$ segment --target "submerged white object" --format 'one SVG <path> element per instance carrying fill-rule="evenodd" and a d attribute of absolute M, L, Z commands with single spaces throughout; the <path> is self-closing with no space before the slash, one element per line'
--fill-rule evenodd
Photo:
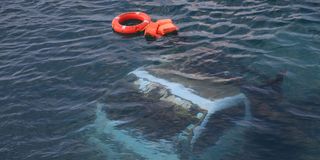
<path fill-rule="evenodd" d="M 189 108 L 194 104 L 208 112 L 200 112 L 195 115 L 195 117 L 202 121 L 198 124 L 191 124 L 183 131 L 177 135 L 178 144 L 183 144 L 184 148 L 187 153 L 192 150 L 193 145 L 201 135 L 209 120 L 211 115 L 218 111 L 241 104 L 245 106 L 244 122 L 251 119 L 250 103 L 244 94 L 239 94 L 219 99 L 213 100 L 199 96 L 193 90 L 175 82 L 171 82 L 165 79 L 159 78 L 142 69 L 138 69 L 130 73 L 135 75 L 138 79 L 134 82 L 143 93 L 150 93 L 156 89 L 161 96 L 160 100 L 172 102 L 184 108 Z M 176 143 L 163 140 L 156 141 L 151 141 L 141 137 L 133 136 L 127 131 L 118 129 L 117 125 L 125 123 L 128 121 L 113 121 L 108 118 L 107 114 L 102 111 L 102 104 L 98 104 L 96 114 L 96 118 L 95 122 L 92 126 L 96 129 L 96 135 L 90 136 L 90 141 L 96 144 L 103 150 L 107 152 L 108 159 L 113 159 L 116 157 L 121 157 L 122 151 L 117 150 L 116 146 L 120 146 L 126 149 L 127 154 L 130 156 L 137 156 L 136 160 L 141 158 L 146 159 L 155 160 L 159 159 L 178 160 L 183 153 L 177 152 L 175 148 Z M 216 159 L 221 159 L 232 150 L 237 150 L 237 147 L 242 147 L 238 140 L 243 141 L 244 134 L 246 129 L 241 126 L 236 126 L 224 132 L 226 133 L 222 136 L 221 136 L 214 146 L 208 148 L 200 155 L 199 159 L 207 159 L 210 157 L 216 157 Z M 99 134 L 106 134 L 113 138 L 107 141 L 99 138 Z M 194 134 L 190 137 L 191 132 Z M 192 155 L 188 155 L 188 157 L 192 157 Z"/>
<path fill-rule="evenodd" d="M 202 109 L 207 110 L 207 113 L 204 119 L 199 126 L 195 127 L 193 131 L 193 136 L 191 142 L 191 144 L 195 143 L 196 139 L 199 137 L 206 125 L 211 115 L 218 111 L 243 103 L 245 106 L 245 120 L 249 120 L 251 118 L 250 105 L 249 101 L 245 95 L 241 93 L 236 95 L 219 99 L 213 100 L 208 99 L 195 94 L 193 90 L 182 85 L 178 83 L 172 82 L 166 80 L 152 75 L 147 71 L 140 68 L 129 73 L 129 74 L 133 74 L 139 78 L 136 82 L 139 86 L 139 89 L 144 92 L 148 92 L 153 89 L 149 87 L 151 83 L 156 83 L 161 85 L 170 91 L 171 94 L 177 96 L 178 100 L 180 100 L 179 98 L 189 101 L 194 104 L 195 104 Z"/>

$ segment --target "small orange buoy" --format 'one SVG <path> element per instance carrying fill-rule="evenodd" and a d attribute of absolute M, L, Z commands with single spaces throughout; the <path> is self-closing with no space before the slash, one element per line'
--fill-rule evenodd
<path fill-rule="evenodd" d="M 116 32 L 126 34 L 132 34 L 144 31 L 146 26 L 151 22 L 151 20 L 150 16 L 145 13 L 141 12 L 129 12 L 121 14 L 113 19 L 112 23 L 112 27 Z M 138 20 L 142 21 L 142 22 L 136 25 L 130 26 L 123 25 L 120 23 L 123 23 L 129 20 Z"/>

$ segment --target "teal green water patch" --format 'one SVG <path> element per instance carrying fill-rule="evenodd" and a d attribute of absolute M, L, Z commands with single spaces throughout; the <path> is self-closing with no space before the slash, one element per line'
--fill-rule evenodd
<path fill-rule="evenodd" d="M 122 123 L 126 123 L 124 122 L 116 121 L 112 121 L 107 118 L 107 114 L 102 111 L 102 104 L 98 104 L 96 112 L 96 119 L 93 125 L 94 129 L 96 129 L 96 134 L 106 134 L 110 138 L 110 142 L 105 142 L 95 137 L 90 137 L 89 140 L 91 143 L 96 144 L 99 149 L 103 150 L 109 158 L 114 159 L 118 159 L 119 155 L 121 156 L 121 153 L 115 149 L 116 146 L 123 147 L 128 151 L 125 156 L 136 156 L 144 158 L 142 159 L 146 159 L 155 160 L 162 159 L 179 160 L 178 156 L 175 152 L 175 148 L 171 143 L 164 140 L 160 140 L 157 142 L 148 141 L 142 137 L 135 137 L 131 135 L 128 131 L 117 129 L 117 124 Z"/>
<path fill-rule="evenodd" d="M 216 143 L 215 141 L 215 145 L 208 148 L 202 153 L 193 157 L 193 159 L 200 160 L 206 160 L 210 159 L 215 160 L 221 160 L 229 158 L 230 155 L 233 159 L 232 155 L 239 155 L 243 152 L 243 148 L 245 144 L 245 135 L 246 131 L 251 127 L 247 126 L 237 126 L 235 127 L 230 129 L 223 133 L 223 137 L 222 135 Z"/>

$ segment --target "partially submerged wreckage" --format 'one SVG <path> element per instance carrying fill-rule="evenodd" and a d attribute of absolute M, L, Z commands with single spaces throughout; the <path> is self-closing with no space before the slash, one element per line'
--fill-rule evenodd
<path fill-rule="evenodd" d="M 183 132 L 190 140 L 191 146 L 195 143 L 197 139 L 200 135 L 202 131 L 206 126 L 211 115 L 218 111 L 228 108 L 236 106 L 244 106 L 245 113 L 244 118 L 246 120 L 250 120 L 251 116 L 250 105 L 248 100 L 244 94 L 240 93 L 234 95 L 221 98 L 213 99 L 202 97 L 196 94 L 196 91 L 190 88 L 188 88 L 179 83 L 171 82 L 165 79 L 159 78 L 153 75 L 146 70 L 141 68 L 129 73 L 134 75 L 138 78 L 134 83 L 139 89 L 146 96 L 158 97 L 160 100 L 175 104 L 175 106 L 180 107 L 181 112 L 189 112 L 189 119 L 198 119 L 187 126 Z M 149 70 L 152 71 L 152 69 Z"/>
<path fill-rule="evenodd" d="M 115 90 L 107 94 L 105 101 L 108 105 L 105 106 L 106 110 L 106 117 L 102 117 L 102 106 L 98 108 L 96 124 L 97 123 L 99 130 L 112 135 L 117 142 L 120 143 L 143 159 L 155 159 L 159 158 L 176 159 L 183 159 L 190 158 L 190 153 L 193 153 L 198 140 L 202 137 L 208 123 L 211 123 L 212 117 L 216 112 L 220 112 L 226 110 L 232 114 L 237 115 L 239 121 L 247 122 L 251 120 L 250 102 L 244 94 L 240 92 L 238 88 L 229 81 L 236 81 L 239 79 L 226 79 L 207 77 L 198 75 L 182 73 L 178 71 L 163 69 L 151 66 L 149 67 L 139 68 L 129 73 L 127 78 L 115 84 Z M 225 126 L 219 122 L 217 126 L 223 129 L 223 134 L 216 138 L 213 146 L 223 144 L 221 148 L 238 146 L 233 143 L 229 144 L 231 139 L 237 136 L 243 135 L 244 129 L 230 125 Z M 206 153 L 200 153 L 204 156 L 217 151 L 216 147 L 210 147 Z M 143 136 L 132 133 L 131 129 L 138 130 Z M 215 150 L 214 152 L 210 148 Z"/>

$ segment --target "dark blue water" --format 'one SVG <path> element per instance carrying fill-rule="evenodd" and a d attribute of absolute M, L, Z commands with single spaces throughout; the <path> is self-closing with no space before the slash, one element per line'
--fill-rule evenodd
<path fill-rule="evenodd" d="M 142 126 L 155 127 L 141 120 L 151 114 L 155 123 L 170 112 L 146 112 L 149 107 L 156 110 L 162 103 L 149 100 L 131 90 L 121 82 L 132 71 L 139 67 L 163 63 L 166 59 L 171 67 L 184 73 L 194 73 L 227 77 L 242 77 L 239 88 L 250 100 L 253 119 L 248 129 L 240 133 L 234 131 L 237 119 L 231 113 L 217 114 L 211 124 L 212 130 L 208 130 L 190 152 L 186 155 L 183 147 L 175 146 L 170 149 L 181 159 L 215 159 L 272 160 L 277 159 L 316 160 L 320 158 L 320 2 L 315 0 L 292 1 L 262 0 L 168 1 L 152 1 L 54 0 L 1 0 L 0 8 L 0 160 L 77 159 L 89 160 L 100 159 L 146 159 L 146 155 L 140 155 L 128 146 L 117 142 L 121 137 L 116 138 L 98 129 L 109 121 L 105 115 L 110 110 L 119 117 L 138 117 L 140 121 L 120 129 L 127 132 Z M 153 19 L 170 18 L 180 27 L 179 34 L 161 38 L 155 41 L 147 41 L 141 36 L 126 37 L 113 33 L 110 22 L 116 15 L 127 11 L 142 11 L 150 14 Z M 170 137 L 180 131 L 173 126 L 169 127 L 158 126 L 158 130 L 134 132 L 134 137 L 144 139 L 146 148 L 166 144 L 172 145 Z M 160 123 L 166 126 L 172 123 L 164 120 Z M 278 75 L 285 75 L 278 80 L 273 80 Z M 233 145 L 227 145 L 231 140 Z"/>

